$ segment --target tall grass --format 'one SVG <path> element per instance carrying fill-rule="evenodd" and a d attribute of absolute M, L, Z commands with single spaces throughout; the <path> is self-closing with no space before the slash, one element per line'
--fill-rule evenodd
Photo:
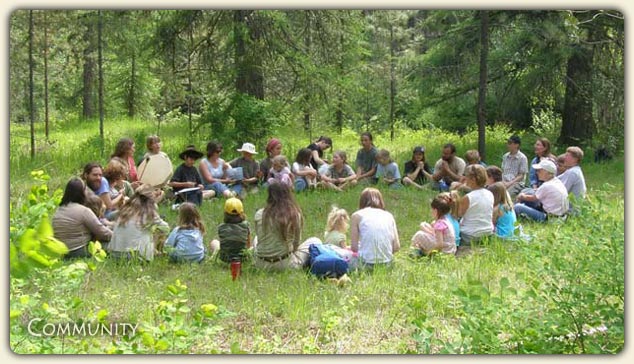
<path fill-rule="evenodd" d="M 564 223 L 535 224 L 521 221 L 530 238 L 511 242 L 492 239 L 475 248 L 471 254 L 458 258 L 443 256 L 414 260 L 406 254 L 410 239 L 421 221 L 431 220 L 429 203 L 435 192 L 382 189 L 388 210 L 395 215 L 402 247 L 392 268 L 351 274 L 352 283 L 340 287 L 302 271 L 275 273 L 260 271 L 245 263 L 240 279 L 233 282 L 226 265 L 208 259 L 201 264 L 173 265 L 161 256 L 146 266 L 116 261 L 90 262 L 94 270 L 73 269 L 69 262 L 23 279 L 11 279 L 11 309 L 20 313 L 11 324 L 11 348 L 20 353 L 328 353 L 616 353 L 624 348 L 624 168 L 622 158 L 607 164 L 584 163 L 583 168 L 589 188 L 588 202 L 580 204 L 581 212 Z M 43 166 L 52 176 L 51 187 L 59 187 L 88 160 L 105 160 L 90 142 L 94 127 L 72 122 L 55 128 L 51 139 L 58 141 L 48 152 L 29 162 L 12 127 L 11 152 L 11 199 L 15 202 L 28 188 L 28 171 Z M 132 338 L 87 337 L 39 338 L 28 335 L 24 325 L 30 318 L 45 315 L 52 320 L 95 321 L 103 311 L 108 322 L 139 322 L 143 332 Z M 382 135 L 375 136 L 375 145 L 389 149 L 400 167 L 410 156 L 413 145 L 424 144 L 431 164 L 439 157 L 442 144 L 453 140 L 457 145 L 459 154 L 477 145 L 472 134 L 462 137 L 439 131 L 419 132 L 399 131 L 394 142 Z M 323 236 L 327 213 L 333 203 L 351 212 L 356 211 L 361 185 L 343 193 L 316 191 L 296 195 L 305 217 L 303 237 Z M 120 136 L 134 136 L 141 154 L 145 134 L 156 133 L 153 124 L 115 122 L 125 132 L 109 134 L 105 149 L 109 151 Z M 176 125 L 161 125 L 164 148 L 175 164 L 179 150 L 192 140 Z M 208 231 L 206 241 L 217 236 L 216 227 L 222 220 L 222 200 L 205 201 L 200 209 Z M 490 129 L 487 161 L 492 164 L 504 153 L 508 129 Z M 332 134 L 336 149 L 345 149 L 353 160 L 359 146 L 357 134 L 346 129 L 341 136 Z M 309 143 L 308 139 L 287 130 L 279 132 L 288 156 Z M 245 198 L 245 212 L 249 220 L 265 203 L 265 191 Z M 219 310 L 207 320 L 198 321 L 202 304 L 214 304 Z M 165 203 L 159 210 L 172 227 L 176 221 L 176 213 Z M 187 288 L 176 294 L 171 290 L 177 279 Z M 207 139 L 199 135 L 193 143 L 202 149 Z M 606 327 L 605 331 L 587 334 L 598 327 Z M 233 157 L 228 147 L 225 159 Z M 25 132 L 16 127 L 17 136 Z"/>

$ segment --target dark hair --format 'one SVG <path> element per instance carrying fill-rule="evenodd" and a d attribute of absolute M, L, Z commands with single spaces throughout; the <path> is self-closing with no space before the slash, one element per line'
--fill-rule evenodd
<path fill-rule="evenodd" d="M 72 202 L 84 205 L 86 200 L 85 191 L 85 187 L 84 183 L 81 179 L 74 177 L 67 184 L 61 201 L 59 206 L 64 206 Z"/>
<path fill-rule="evenodd" d="M 85 179 L 87 175 L 91 173 L 91 171 L 95 168 L 100 168 L 102 171 L 103 173 L 103 167 L 97 162 L 89 162 L 84 166 L 83 171 L 82 177 Z"/>
<path fill-rule="evenodd" d="M 439 214 L 438 218 L 447 214 L 451 211 L 451 205 L 452 201 L 450 196 L 440 194 L 435 197 L 434 198 L 431 203 L 431 207 L 437 210 Z"/>
<path fill-rule="evenodd" d="M 122 158 L 124 158 L 129 150 L 131 149 L 134 144 L 134 142 L 131 138 L 124 137 L 119 140 L 115 148 L 114 152 L 111 156 L 111 158 L 117 157 Z"/>
<path fill-rule="evenodd" d="M 371 142 L 372 144 L 373 140 L 373 137 L 371 133 L 369 132 L 364 132 L 360 135 L 362 139 L 363 136 L 367 136 Z"/>
<path fill-rule="evenodd" d="M 332 139 L 330 137 L 324 136 L 320 136 L 316 142 L 323 141 L 332 148 Z"/>
<path fill-rule="evenodd" d="M 303 148 L 298 151 L 296 158 L 296 162 L 303 165 L 307 165 L 310 164 L 310 161 L 312 157 L 312 151 L 307 148 Z"/>
<path fill-rule="evenodd" d="M 492 165 L 493 166 L 488 166 L 486 169 L 486 173 L 488 177 L 492 178 L 495 182 L 499 182 L 502 181 L 502 171 L 499 167 Z"/>
<path fill-rule="evenodd" d="M 230 214 L 225 212 L 224 215 L 224 223 L 235 224 L 243 222 L 245 218 L 244 214 Z"/>
<path fill-rule="evenodd" d="M 222 149 L 222 144 L 219 142 L 213 141 L 211 141 L 207 144 L 206 149 L 207 153 L 207 157 L 210 157 L 213 153 L 218 152 L 220 152 Z"/>
<path fill-rule="evenodd" d="M 452 154 L 455 154 L 456 150 L 456 148 L 454 144 L 452 143 L 446 143 L 443 147 L 443 149 L 447 149 L 448 148 L 450 149 Z"/>
<path fill-rule="evenodd" d="M 278 182 L 274 182 L 269 185 L 267 203 L 263 212 L 263 227 L 265 231 L 271 228 L 275 229 L 281 233 L 283 239 L 286 240 L 288 236 L 301 232 L 303 224 L 303 220 L 301 208 L 296 201 L 290 188 L 286 185 Z"/>

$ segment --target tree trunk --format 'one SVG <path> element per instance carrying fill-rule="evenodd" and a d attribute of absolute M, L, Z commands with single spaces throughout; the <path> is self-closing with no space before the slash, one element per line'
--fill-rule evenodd
<path fill-rule="evenodd" d="M 84 34 L 84 40 L 86 43 L 83 53 L 83 58 L 84 62 L 83 67 L 83 111 L 82 115 L 84 119 L 89 119 L 94 117 L 94 105 L 93 95 L 94 73 L 93 46 L 92 36 L 94 27 L 89 15 L 86 21 L 86 30 Z"/>
<path fill-rule="evenodd" d="M 258 54 L 257 45 L 261 37 L 259 26 L 253 16 L 254 10 L 236 10 L 234 14 L 235 28 L 234 32 L 236 45 L 235 53 L 236 77 L 236 92 L 243 93 L 252 96 L 260 100 L 264 100 L 264 79 L 262 71 L 262 55 Z"/>
<path fill-rule="evenodd" d="M 481 44 L 480 55 L 480 73 L 479 82 L 478 105 L 478 149 L 481 159 L 485 161 L 486 153 L 485 149 L 486 103 L 487 83 L 488 75 L 487 60 L 488 62 L 489 36 L 489 15 L 488 11 L 480 11 L 481 19 L 480 46 Z"/>
<path fill-rule="evenodd" d="M 566 73 L 564 109 L 562 119 L 562 128 L 558 143 L 563 146 L 576 145 L 589 145 L 594 134 L 595 128 L 593 117 L 593 102 L 592 79 L 594 49 L 592 45 L 593 33 L 593 25 L 588 21 L 588 39 L 581 42 L 573 48 L 573 52 L 568 60 Z M 591 16 L 594 12 L 588 14 L 584 13 L 580 16 Z M 584 18 L 578 20 L 582 21 L 587 20 Z"/>
<path fill-rule="evenodd" d="M 137 81 L 136 53 L 137 52 L 133 51 L 131 62 L 130 73 L 130 77 L 126 103 L 127 105 L 127 115 L 131 118 L 135 117 L 136 113 L 135 105 L 137 101 L 136 98 L 136 83 Z"/>
<path fill-rule="evenodd" d="M 311 100 L 311 89 L 309 76 L 305 70 L 303 75 L 304 81 L 303 109 L 304 117 L 304 130 L 308 132 L 309 138 L 312 141 L 312 132 L 310 108 Z M 310 13 L 306 12 L 306 20 L 304 41 L 305 51 L 307 54 L 311 54 L 312 39 L 311 38 L 311 20 Z"/>
<path fill-rule="evenodd" d="M 44 116 L 45 124 L 45 137 L 48 142 L 49 139 L 49 104 L 48 81 L 48 30 L 47 15 L 47 11 L 44 11 L 44 71 L 44 100 L 45 118 Z"/>
<path fill-rule="evenodd" d="M 101 11 L 98 11 L 98 44 L 97 42 L 98 50 L 98 97 L 99 119 L 100 144 L 101 150 L 101 155 L 103 156 L 105 151 L 104 124 L 104 90 L 103 67 L 103 49 L 102 36 L 103 20 Z"/>
<path fill-rule="evenodd" d="M 35 155 L 35 135 L 34 124 L 35 120 L 34 99 L 34 66 L 33 49 L 34 29 L 33 14 L 33 10 L 29 10 L 29 101 L 30 123 L 30 148 L 31 146 L 30 155 L 31 159 L 34 159 Z"/>

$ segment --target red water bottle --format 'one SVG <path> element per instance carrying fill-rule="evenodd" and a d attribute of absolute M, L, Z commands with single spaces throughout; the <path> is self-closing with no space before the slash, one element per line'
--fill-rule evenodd
<path fill-rule="evenodd" d="M 232 280 L 235 280 L 240 276 L 241 272 L 241 261 L 238 259 L 234 259 L 233 261 L 232 259 L 230 266 L 231 270 Z"/>

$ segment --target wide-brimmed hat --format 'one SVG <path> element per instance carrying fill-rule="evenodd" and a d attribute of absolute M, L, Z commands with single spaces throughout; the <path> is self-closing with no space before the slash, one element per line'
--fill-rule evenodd
<path fill-rule="evenodd" d="M 555 164 L 551 160 L 547 159 L 543 159 L 537 164 L 533 164 L 532 166 L 534 170 L 542 169 L 552 174 L 556 174 L 557 168 Z"/>
<path fill-rule="evenodd" d="M 244 211 L 242 202 L 237 198 L 233 197 L 226 200 L 224 208 L 225 213 L 232 215 L 241 215 Z"/>
<path fill-rule="evenodd" d="M 237 149 L 237 151 L 242 152 L 246 152 L 252 154 L 258 154 L 256 151 L 255 146 L 251 143 L 244 143 L 240 149 Z"/>
<path fill-rule="evenodd" d="M 199 159 L 203 156 L 202 152 L 196 150 L 194 145 L 188 145 L 184 151 L 179 154 L 179 158 L 183 160 L 187 157 L 191 157 L 195 159 Z"/>

